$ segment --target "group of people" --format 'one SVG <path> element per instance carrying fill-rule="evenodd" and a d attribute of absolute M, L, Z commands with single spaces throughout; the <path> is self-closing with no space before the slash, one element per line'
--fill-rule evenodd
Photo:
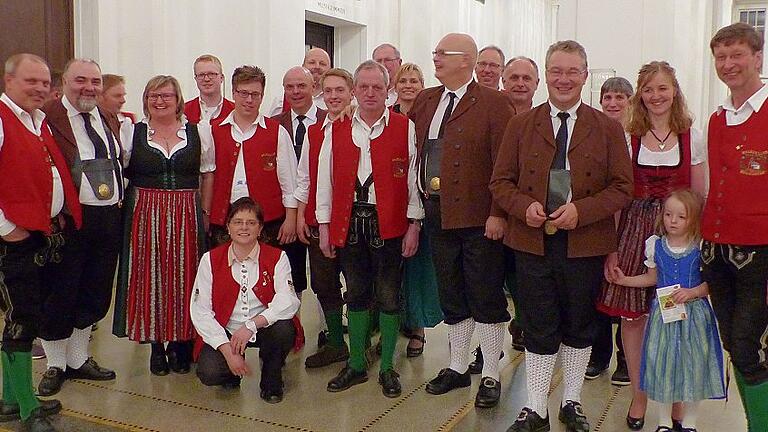
<path fill-rule="evenodd" d="M 283 76 L 283 94 L 262 110 L 266 78 L 260 67 L 237 66 L 231 77 L 232 101 L 222 95 L 223 69 L 217 57 L 203 54 L 192 65 L 200 96 L 186 102 L 175 77 L 160 74 L 147 82 L 142 97 L 144 119 L 121 111 L 126 96 L 123 77 L 104 74 L 94 60 L 72 59 L 63 70 L 61 95 L 51 98 L 51 75 L 44 58 L 17 53 L 5 62 L 5 92 L 0 98 L 0 302 L 6 318 L 1 351 L 3 382 L 0 422 L 21 418 L 24 431 L 54 431 L 47 417 L 61 410 L 60 402 L 36 397 L 55 395 L 68 379 L 112 380 L 116 375 L 88 355 L 91 329 L 109 310 L 116 268 L 117 280 L 113 334 L 151 345 L 149 367 L 151 374 L 188 373 L 193 365 L 202 384 L 237 388 L 249 371 L 246 348 L 259 348 L 261 399 L 272 404 L 284 399 L 282 370 L 289 352 L 303 348 L 306 336 L 299 312 L 303 293 L 309 286 L 317 296 L 323 324 L 317 351 L 305 359 L 307 369 L 345 362 L 326 390 L 339 393 L 367 381 L 369 368 L 380 356 L 377 380 L 385 397 L 397 398 L 403 392 L 393 359 L 400 332 L 408 333 L 407 357 L 421 356 L 426 342 L 424 328 L 447 324 L 449 363 L 425 387 L 434 396 L 471 385 L 470 373 L 481 374 L 474 404 L 478 409 L 497 406 L 501 392 L 499 362 L 507 329 L 516 348 L 525 350 L 527 399 L 510 431 L 549 431 L 548 395 L 556 361 L 561 360 L 565 389 L 557 416 L 569 432 L 591 430 L 580 399 L 583 382 L 606 371 L 612 355 L 612 320 L 621 319 L 615 384 L 632 384 L 632 402 L 625 422 L 631 430 L 643 429 L 648 399 L 658 403 L 658 432 L 695 431 L 699 401 L 725 397 L 722 346 L 730 353 L 750 432 L 768 430 L 768 331 L 768 200 L 746 198 L 768 187 L 768 146 L 762 136 L 767 91 L 760 80 L 763 38 L 749 25 L 735 24 L 719 30 L 710 43 L 717 72 L 731 94 L 710 119 L 707 139 L 693 125 L 672 65 L 658 60 L 640 67 L 635 92 L 626 78 L 610 78 L 600 90 L 601 113 L 580 100 L 588 72 L 586 51 L 577 41 L 556 41 L 545 54 L 546 103 L 532 107 L 540 76 L 537 64 L 527 57 L 506 58 L 496 45 L 479 49 L 469 34 L 444 35 L 432 52 L 438 86 L 425 89 L 422 68 L 403 61 L 395 45 L 382 44 L 352 72 L 332 67 L 328 53 L 316 47 Z M 34 394 L 30 350 L 34 338 L 41 339 L 48 367 Z M 683 319 L 666 323 L 669 306 L 684 305 Z M 673 288 L 660 304 L 655 290 Z M 514 320 L 509 313 L 505 288 L 514 302 Z M 471 359 L 473 334 L 480 344 Z M 344 306 L 350 342 L 344 338 Z"/>

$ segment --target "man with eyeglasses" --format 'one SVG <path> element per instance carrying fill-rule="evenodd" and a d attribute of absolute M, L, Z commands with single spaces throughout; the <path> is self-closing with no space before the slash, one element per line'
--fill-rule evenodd
<path fill-rule="evenodd" d="M 508 97 L 499 92 L 480 85 L 472 78 L 478 56 L 477 45 L 470 35 L 451 33 L 442 38 L 433 52 L 435 76 L 443 85 L 422 90 L 408 115 L 415 123 L 419 153 L 419 186 L 425 206 L 425 229 L 429 230 L 432 259 L 436 268 L 441 307 L 448 327 L 450 362 L 426 387 L 427 392 L 437 395 L 471 385 L 469 366 L 470 342 L 475 329 L 479 333 L 481 349 L 485 356 L 480 385 L 475 400 L 475 407 L 494 407 L 498 402 L 501 390 L 498 369 L 506 322 L 510 319 L 504 290 L 504 261 L 501 241 L 505 230 L 505 212 L 492 201 L 488 186 L 495 158 L 511 113 Z"/>
<path fill-rule="evenodd" d="M 402 63 L 402 61 L 399 50 L 394 45 L 387 43 L 383 43 L 375 48 L 372 53 L 372 59 L 378 63 L 383 65 L 387 70 L 389 78 L 389 84 L 386 102 L 386 106 L 389 107 L 395 104 L 397 100 L 397 94 L 395 90 L 395 76 Z"/>
<path fill-rule="evenodd" d="M 500 80 L 505 58 L 503 51 L 498 47 L 494 45 L 489 45 L 479 50 L 478 61 L 475 67 L 475 71 L 478 82 L 481 85 L 496 90 L 500 90 Z"/>
<path fill-rule="evenodd" d="M 539 72 L 537 64 L 530 58 L 523 56 L 518 56 L 509 60 L 506 65 L 502 74 L 503 91 L 509 96 L 515 115 L 527 112 L 532 109 L 533 102 L 533 98 L 539 83 Z"/>
<path fill-rule="evenodd" d="M 0 412 L 6 421 L 21 420 L 23 429 L 35 432 L 55 432 L 47 417 L 60 411 L 62 405 L 56 400 L 38 400 L 33 392 L 31 348 L 33 340 L 38 334 L 43 299 L 48 289 L 43 277 L 50 259 L 61 259 L 61 252 L 55 249 L 60 243 L 62 226 L 68 223 L 79 227 L 81 223 L 81 207 L 66 162 L 51 133 L 44 114 L 40 109 L 48 98 L 51 79 L 50 71 L 44 59 L 32 54 L 16 54 L 6 60 L 4 71 L 5 94 L 0 95 L 0 277 L 0 304 L 5 320 L 0 355 L 3 374 L 3 388 Z"/>
<path fill-rule="evenodd" d="M 222 121 L 234 108 L 234 103 L 222 96 L 222 85 L 224 77 L 221 61 L 215 55 L 205 54 L 198 57 L 195 61 L 193 67 L 195 81 L 199 92 L 199 96 L 185 103 L 184 113 L 190 123 L 198 123 L 202 121 L 212 123 Z"/>
<path fill-rule="evenodd" d="M 558 418 L 569 432 L 588 432 L 590 427 L 581 404 L 581 391 L 595 333 L 595 300 L 600 291 L 605 256 L 617 248 L 617 239 L 613 214 L 630 202 L 632 194 L 632 170 L 621 125 L 604 114 L 581 102 L 581 91 L 587 79 L 587 57 L 584 48 L 575 41 L 561 41 L 550 46 L 546 54 L 546 79 L 549 101 L 511 120 L 499 152 L 490 186 L 494 199 L 508 214 L 508 228 L 505 244 L 514 249 L 518 284 L 517 301 L 525 334 L 527 402 L 509 431 L 544 431 L 550 429 L 547 407 L 551 379 L 559 352 L 563 370 L 564 392 Z"/>
<path fill-rule="evenodd" d="M 58 393 L 65 379 L 113 380 L 116 376 L 114 371 L 99 366 L 88 353 L 92 325 L 106 316 L 110 306 L 118 255 L 122 238 L 121 209 L 124 187 L 120 125 L 116 115 L 97 106 L 97 101 L 103 90 L 102 75 L 98 63 L 88 59 L 73 59 L 68 62 L 63 74 L 63 96 L 60 100 L 48 102 L 43 108 L 55 139 L 66 160 L 79 195 L 83 218 L 82 229 L 74 230 L 71 225 L 63 229 L 63 259 L 50 265 L 50 292 L 43 305 L 40 336 L 47 359 L 47 369 L 38 386 L 38 393 L 46 397 Z"/>
<path fill-rule="evenodd" d="M 313 47 L 307 51 L 301 65 L 310 72 L 312 76 L 314 85 L 313 88 L 312 99 L 315 106 L 322 109 L 327 109 L 323 97 L 323 91 L 321 81 L 323 74 L 331 68 L 331 60 L 329 55 L 323 48 Z M 291 102 L 286 94 L 281 95 L 281 96 L 274 98 L 269 108 L 264 114 L 268 117 L 274 117 L 291 109 Z"/>

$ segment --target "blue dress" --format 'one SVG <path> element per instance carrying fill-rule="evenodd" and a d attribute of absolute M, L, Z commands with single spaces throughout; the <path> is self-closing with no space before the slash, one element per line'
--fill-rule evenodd
<path fill-rule="evenodd" d="M 686 303 L 687 319 L 670 323 L 663 323 L 657 300 L 653 301 L 644 339 L 640 386 L 652 400 L 663 403 L 698 401 L 708 399 L 720 399 L 725 397 L 723 378 L 723 354 L 714 313 L 707 298 L 700 298 Z M 702 281 L 700 271 L 700 256 L 698 244 L 691 244 L 684 252 L 676 253 L 669 248 L 666 239 L 652 236 L 646 244 L 646 250 L 653 243 L 653 256 L 646 254 L 655 263 L 657 270 L 657 288 L 678 284 L 684 289 L 697 287 Z"/>

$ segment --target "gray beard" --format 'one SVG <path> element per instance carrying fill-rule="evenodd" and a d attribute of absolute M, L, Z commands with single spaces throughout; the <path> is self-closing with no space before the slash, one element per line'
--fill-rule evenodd
<path fill-rule="evenodd" d="M 91 100 L 78 99 L 75 104 L 78 109 L 83 112 L 90 112 L 96 107 L 97 103 L 95 99 Z"/>

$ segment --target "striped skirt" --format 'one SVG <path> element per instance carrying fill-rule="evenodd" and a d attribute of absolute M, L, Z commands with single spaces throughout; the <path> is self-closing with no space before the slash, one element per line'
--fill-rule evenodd
<path fill-rule="evenodd" d="M 647 269 L 644 263 L 645 259 L 645 242 L 654 232 L 654 226 L 657 218 L 661 213 L 663 206 L 662 200 L 652 199 L 633 200 L 621 213 L 619 224 L 618 267 L 628 276 L 635 276 L 645 273 Z M 648 313 L 650 303 L 655 297 L 655 288 L 636 288 L 613 284 L 604 281 L 601 293 L 597 301 L 597 309 L 608 315 L 629 318 L 637 318 Z"/>
<path fill-rule="evenodd" d="M 688 402 L 709 399 L 721 399 L 726 396 L 723 381 L 723 354 L 714 313 L 707 299 L 697 299 L 686 304 L 687 319 L 667 324 L 663 323 L 657 302 L 653 304 L 646 329 L 643 347 L 644 356 L 641 365 L 641 375 L 640 388 L 647 392 L 649 399 L 663 403 L 670 403 L 678 401 Z"/>
<path fill-rule="evenodd" d="M 200 257 L 204 251 L 204 233 L 199 194 L 197 190 L 170 190 L 131 188 L 126 198 L 124 247 L 121 254 L 113 331 L 118 336 L 126 336 L 132 340 L 143 342 L 187 341 L 193 338 L 194 332 L 189 313 L 190 299 Z"/>

